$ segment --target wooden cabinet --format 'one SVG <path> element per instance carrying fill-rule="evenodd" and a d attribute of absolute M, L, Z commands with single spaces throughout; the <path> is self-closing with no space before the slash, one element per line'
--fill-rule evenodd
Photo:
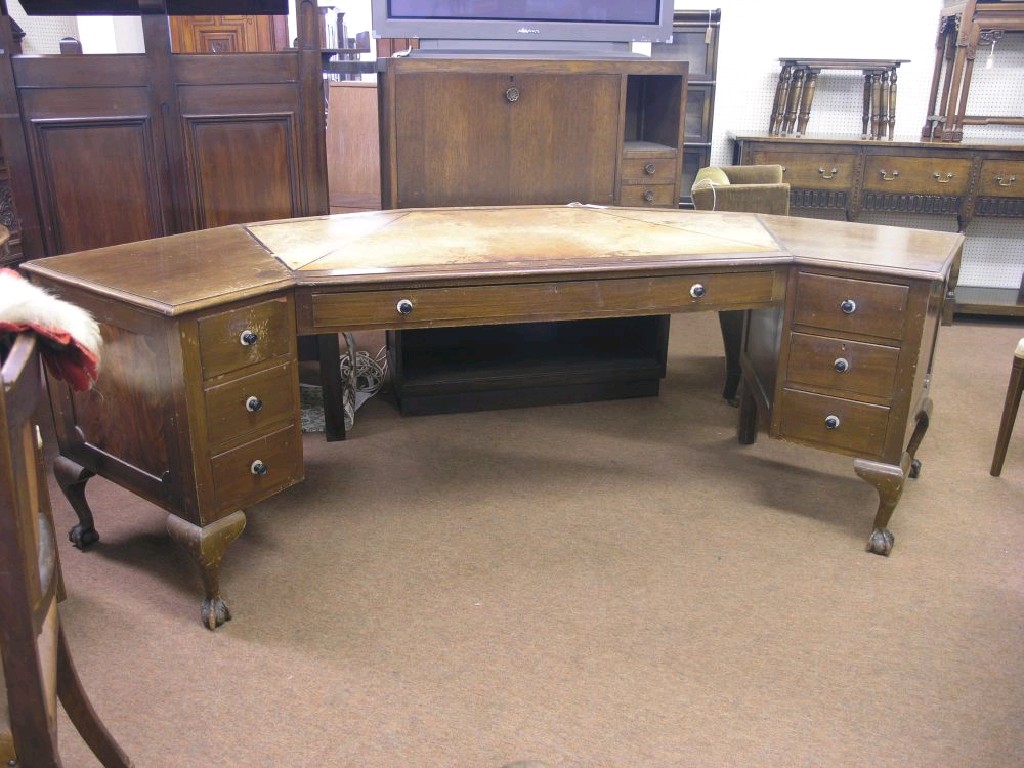
<path fill-rule="evenodd" d="M 331 214 L 377 209 L 381 208 L 380 191 L 380 164 L 377 83 L 368 81 L 328 81 L 327 143 L 326 150 L 329 201 Z"/>
<path fill-rule="evenodd" d="M 379 77 L 383 208 L 404 208 L 523 204 L 581 204 L 676 208 L 679 200 L 688 68 L 686 61 L 641 59 L 570 59 L 415 56 L 383 59 Z M 656 394 L 665 371 L 668 317 L 656 316 L 623 320 L 603 320 L 391 332 L 388 339 L 394 389 L 402 413 L 413 414 Z"/>
<path fill-rule="evenodd" d="M 672 43 L 657 43 L 652 45 L 652 58 L 686 61 L 688 66 L 687 96 L 685 109 L 683 154 L 679 190 L 681 207 L 693 208 L 689 191 L 699 169 L 710 165 L 721 18 L 721 9 L 705 10 L 691 10 L 674 11 L 673 38 Z"/>
<path fill-rule="evenodd" d="M 173 51 L 179 53 L 220 53 L 269 52 L 283 50 L 289 47 L 287 16 L 248 15 L 201 15 L 197 16 L 169 16 Z"/>
<path fill-rule="evenodd" d="M 781 164 L 784 168 L 783 178 L 791 184 L 791 208 L 794 215 L 857 219 L 863 212 L 924 214 L 955 217 L 960 231 L 965 231 L 975 217 L 1023 218 L 1024 208 L 1024 148 L 1019 144 L 894 141 L 876 142 L 856 140 L 779 137 L 762 135 L 735 137 L 734 163 L 741 164 Z M 1011 315 L 1024 314 L 1024 304 L 1017 289 L 992 289 L 966 286 L 957 289 L 956 301 L 950 305 L 956 312 Z"/>

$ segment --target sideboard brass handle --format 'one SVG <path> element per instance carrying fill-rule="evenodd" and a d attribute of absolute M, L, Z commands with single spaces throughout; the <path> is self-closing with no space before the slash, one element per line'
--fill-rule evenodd
<path fill-rule="evenodd" d="M 1007 178 L 1002 176 L 997 175 L 995 178 L 997 185 L 1004 187 L 1013 185 L 1016 181 L 1016 176 L 1011 176 Z"/>
<path fill-rule="evenodd" d="M 882 179 L 888 181 L 895 180 L 899 175 L 899 171 L 897 170 L 892 171 L 891 176 L 885 169 L 881 169 L 880 174 Z"/>
<path fill-rule="evenodd" d="M 835 177 L 838 173 L 838 169 L 834 167 L 829 171 L 827 171 L 823 168 L 819 168 L 818 172 L 822 179 L 831 179 Z"/>
<path fill-rule="evenodd" d="M 240 343 L 244 346 L 250 346 L 256 344 L 258 340 L 258 334 L 250 329 L 246 329 L 240 334 L 239 339 Z"/>
<path fill-rule="evenodd" d="M 519 89 L 515 87 L 509 87 L 505 92 L 505 97 L 508 102 L 511 103 L 518 101 L 520 94 Z"/>
<path fill-rule="evenodd" d="M 645 164 L 643 170 L 646 175 L 654 175 L 656 171 L 656 166 L 654 162 L 650 162 Z"/>
<path fill-rule="evenodd" d="M 954 177 L 954 173 L 946 173 L 944 177 L 938 172 L 934 172 L 933 176 L 938 183 L 942 184 L 949 183 Z"/>

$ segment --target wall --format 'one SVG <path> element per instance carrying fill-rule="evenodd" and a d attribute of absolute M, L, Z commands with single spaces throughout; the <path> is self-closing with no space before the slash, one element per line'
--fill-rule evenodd
<path fill-rule="evenodd" d="M 764 133 L 768 125 L 781 56 L 873 58 L 897 58 L 910 60 L 899 68 L 895 135 L 899 139 L 918 140 L 925 122 L 935 57 L 935 39 L 943 0 L 862 0 L 840 3 L 823 0 L 717 0 L 722 13 L 712 164 L 728 164 L 732 158 L 731 134 Z M 960 279 L 961 284 L 1017 288 L 1024 272 L 1024 222 L 976 219 L 969 232 Z M 979 53 L 971 95 L 970 111 L 977 114 L 1024 114 L 1024 36 L 1006 36 L 997 46 L 993 69 L 984 69 L 985 56 Z M 860 133 L 862 78 L 856 73 L 829 72 L 819 76 L 808 133 L 857 137 Z M 873 223 L 955 230 L 954 218 L 906 215 L 864 217 Z M 1024 144 L 1024 128 L 1001 126 L 966 126 L 965 140 L 1017 139 Z M 677 8 L 695 8 L 694 3 L 676 3 Z"/>

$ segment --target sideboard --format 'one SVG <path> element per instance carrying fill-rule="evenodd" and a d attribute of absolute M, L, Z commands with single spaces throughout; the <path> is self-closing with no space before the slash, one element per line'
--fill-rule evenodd
<path fill-rule="evenodd" d="M 784 180 L 791 184 L 791 208 L 794 215 L 833 217 L 856 221 L 864 212 L 924 214 L 955 217 L 959 231 L 965 232 L 975 217 L 1024 218 L 1024 145 L 1017 143 L 951 143 L 911 141 L 873 141 L 856 139 L 747 135 L 734 137 L 734 162 L 738 164 L 780 164 L 784 168 Z M 1024 314 L 1024 302 L 1018 289 L 959 287 L 950 308 L 956 312 L 1011 315 Z"/>
<path fill-rule="evenodd" d="M 82 547 L 97 538 L 84 487 L 93 475 L 103 476 L 166 510 L 168 532 L 197 562 L 204 580 L 203 621 L 211 630 L 230 617 L 218 587 L 223 553 L 247 524 L 244 510 L 304 479 L 295 336 L 366 330 L 396 330 L 608 318 L 729 310 L 748 311 L 740 359 L 743 378 L 737 434 L 741 443 L 752 443 L 762 428 L 769 436 L 854 458 L 854 471 L 877 490 L 879 499 L 868 547 L 873 553 L 889 554 L 894 540 L 888 526 L 929 422 L 932 357 L 942 311 L 964 245 L 961 234 L 784 216 L 593 206 L 525 206 L 394 210 L 233 225 L 32 261 L 23 266 L 34 281 L 90 311 L 101 325 L 105 346 L 101 377 L 92 391 L 79 394 L 53 380 L 50 393 L 60 454 L 55 467 L 59 484 L 81 519 L 71 538 Z"/>

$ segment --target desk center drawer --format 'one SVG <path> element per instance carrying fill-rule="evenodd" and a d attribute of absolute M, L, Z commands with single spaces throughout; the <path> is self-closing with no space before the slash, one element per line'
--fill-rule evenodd
<path fill-rule="evenodd" d="M 648 278 L 632 278 L 482 286 L 315 294 L 312 298 L 314 328 L 388 328 L 395 329 L 451 324 L 520 322 L 667 313 L 692 309 L 738 308 L 767 305 L 782 298 L 781 280 L 777 281 L 773 270 L 751 272 L 709 273 Z"/>

